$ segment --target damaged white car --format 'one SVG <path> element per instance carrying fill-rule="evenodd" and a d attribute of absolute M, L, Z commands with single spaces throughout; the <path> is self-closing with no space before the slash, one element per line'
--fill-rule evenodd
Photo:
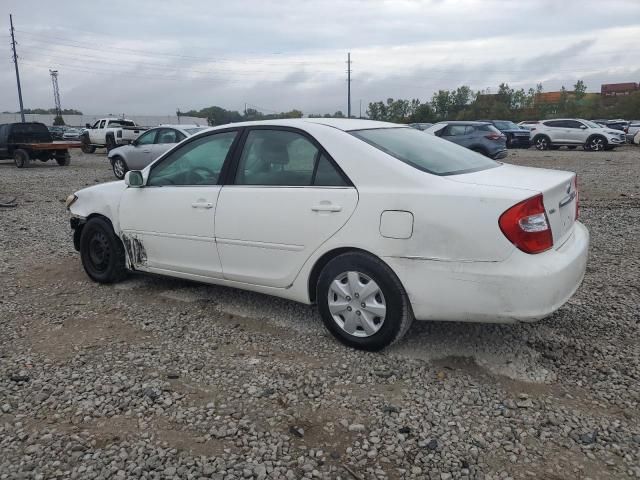
<path fill-rule="evenodd" d="M 330 119 L 301 119 L 241 123 L 209 129 L 180 143 L 143 170 L 127 172 L 125 181 L 102 184 L 81 190 L 67 199 L 76 246 L 87 274 L 98 283 L 121 281 L 129 271 L 147 272 L 260 292 L 309 304 L 316 303 L 326 326 L 343 344 L 376 351 L 403 337 L 413 319 L 489 322 L 530 321 L 546 317 L 563 305 L 579 287 L 585 272 L 589 239 L 587 230 L 578 220 L 578 189 L 575 173 L 505 165 L 449 142 L 408 127 L 364 120 Z"/>

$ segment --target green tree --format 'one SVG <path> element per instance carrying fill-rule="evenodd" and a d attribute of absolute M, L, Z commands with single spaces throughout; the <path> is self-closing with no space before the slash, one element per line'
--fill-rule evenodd
<path fill-rule="evenodd" d="M 587 88 L 585 84 L 582 80 L 578 80 L 574 86 L 573 89 L 575 97 L 577 100 L 581 100 L 586 94 L 586 90 Z"/>
<path fill-rule="evenodd" d="M 65 123 L 63 117 L 59 115 L 56 115 L 55 119 L 54 117 L 53 125 L 56 126 L 61 126 L 65 125 Z"/>

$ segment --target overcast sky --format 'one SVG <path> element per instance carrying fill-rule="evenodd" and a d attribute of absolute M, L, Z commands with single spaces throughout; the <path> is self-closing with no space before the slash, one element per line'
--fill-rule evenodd
<path fill-rule="evenodd" d="M 423 0 L 295 0 L 169 1 L 155 0 L 61 1 L 3 0 L 1 7 L 5 50 L 0 71 L 0 110 L 17 111 L 18 103 L 9 40 L 9 12 L 14 16 L 25 108 L 53 107 L 52 89 L 48 69 L 58 69 L 62 108 L 78 108 L 85 113 L 166 114 L 214 105 L 241 111 L 246 103 L 265 112 L 300 109 L 307 114 L 346 111 L 346 56 L 350 50 L 352 59 L 352 110 L 357 116 L 360 100 L 365 111 L 367 103 L 392 97 L 430 99 L 434 90 L 469 85 L 475 90 L 489 88 L 495 92 L 500 81 L 526 90 L 541 81 L 546 92 L 573 85 L 577 79 L 584 79 L 589 91 L 598 91 L 602 82 L 640 81 L 640 1 L 636 0 Z"/>

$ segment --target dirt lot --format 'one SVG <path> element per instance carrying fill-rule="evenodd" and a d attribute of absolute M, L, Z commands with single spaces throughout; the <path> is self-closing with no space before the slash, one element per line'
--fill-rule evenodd
<path fill-rule="evenodd" d="M 340 346 L 325 332 L 313 308 L 248 292 L 138 275 L 116 286 L 99 286 L 88 280 L 73 249 L 64 202 L 66 195 L 85 186 L 114 179 L 104 154 L 74 154 L 70 168 L 41 163 L 20 171 L 11 164 L 0 164 L 0 198 L 17 197 L 17 208 L 0 210 L 0 478 L 339 478 L 370 479 L 640 478 L 640 149 L 631 146 L 608 152 L 514 150 L 507 159 L 510 163 L 578 171 L 581 185 L 581 217 L 593 236 L 586 279 L 574 298 L 552 317 L 534 324 L 505 326 L 415 322 L 406 339 L 381 354 L 363 353 Z"/>

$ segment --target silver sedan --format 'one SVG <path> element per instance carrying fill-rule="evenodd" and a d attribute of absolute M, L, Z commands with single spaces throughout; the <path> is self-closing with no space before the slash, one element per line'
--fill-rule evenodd
<path fill-rule="evenodd" d="M 140 170 L 144 168 L 153 161 L 176 144 L 188 137 L 207 128 L 195 125 L 162 125 L 148 130 L 130 144 L 121 146 L 110 151 L 108 155 L 114 175 L 119 179 L 123 179 L 127 171 L 132 170 Z"/>

